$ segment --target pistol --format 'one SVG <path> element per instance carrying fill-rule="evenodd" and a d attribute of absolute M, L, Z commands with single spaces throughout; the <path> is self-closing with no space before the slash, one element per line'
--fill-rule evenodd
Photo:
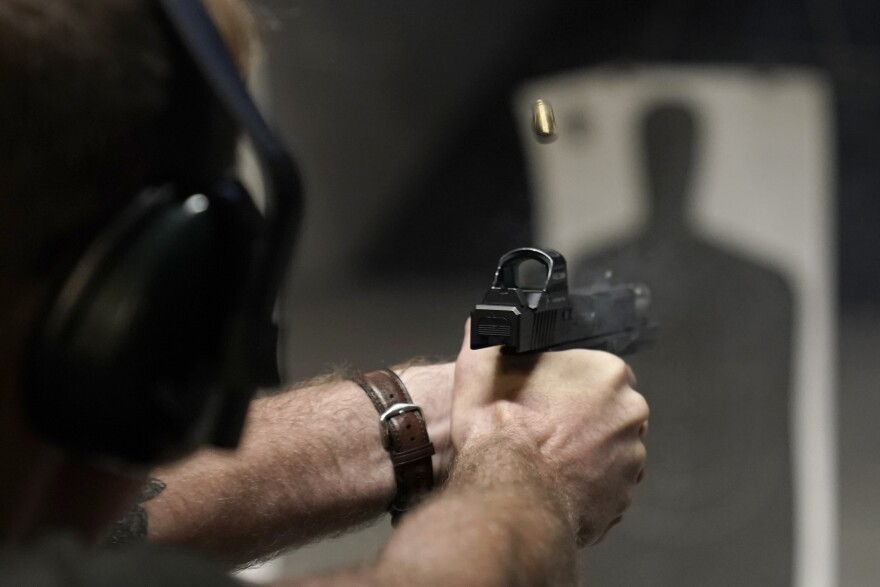
<path fill-rule="evenodd" d="M 569 293 L 565 258 L 558 252 L 547 248 L 526 247 L 512 250 L 500 258 L 493 283 L 480 304 L 471 312 L 471 349 L 502 345 L 502 353 L 515 354 L 575 348 L 596 349 L 622 355 L 634 352 L 654 339 L 658 327 L 649 319 L 650 291 L 644 284 L 630 284 L 612 285 L 606 280 L 576 293 Z"/>

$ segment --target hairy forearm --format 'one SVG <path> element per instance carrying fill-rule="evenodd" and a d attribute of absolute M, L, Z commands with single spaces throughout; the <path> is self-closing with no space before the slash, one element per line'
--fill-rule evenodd
<path fill-rule="evenodd" d="M 326 586 L 337 585 L 401 585 L 512 586 L 575 585 L 575 547 L 595 542 L 617 521 L 632 499 L 632 492 L 642 475 L 646 453 L 641 438 L 647 426 L 648 408 L 644 398 L 633 389 L 634 377 L 624 362 L 603 352 L 576 350 L 517 358 L 503 357 L 497 349 L 470 350 L 467 329 L 456 365 L 451 440 L 459 452 L 447 489 L 407 515 L 372 567 L 280 584 Z"/>
<path fill-rule="evenodd" d="M 229 565 L 239 565 L 367 522 L 385 512 L 395 492 L 393 473 L 388 455 L 380 444 L 377 413 L 360 387 L 345 380 L 302 388 L 254 402 L 241 446 L 233 454 L 208 449 L 173 467 L 156 473 L 168 487 L 158 498 L 148 503 L 150 540 L 206 552 Z M 445 434 L 442 409 L 431 405 L 431 397 L 417 397 L 429 377 L 436 386 L 451 385 L 452 366 L 437 366 L 411 370 L 403 375 L 415 400 L 425 403 L 430 432 L 436 437 Z"/>
<path fill-rule="evenodd" d="M 329 587 L 335 585 L 401 587 L 413 585 L 436 586 L 566 586 L 575 584 L 574 531 L 554 487 L 534 449 L 520 443 L 494 439 L 471 444 L 460 454 L 447 489 L 407 516 L 392 535 L 374 566 L 277 583 L 277 587 Z"/>
<path fill-rule="evenodd" d="M 380 557 L 376 571 L 385 584 L 404 585 L 409 580 L 411 584 L 434 585 L 515 586 L 568 585 L 574 583 L 574 532 L 536 448 L 507 438 L 473 442 L 462 450 L 446 493 L 412 514 L 393 535 Z"/>
<path fill-rule="evenodd" d="M 362 391 L 350 383 L 342 382 L 300 389 L 254 402 L 241 446 L 233 454 L 207 449 L 178 465 L 155 473 L 168 486 L 164 493 L 147 505 L 149 538 L 157 542 L 197 549 L 235 566 L 324 534 L 336 532 L 379 515 L 392 494 L 393 480 L 375 430 L 376 424 Z M 377 438 L 369 443 L 372 431 Z"/>

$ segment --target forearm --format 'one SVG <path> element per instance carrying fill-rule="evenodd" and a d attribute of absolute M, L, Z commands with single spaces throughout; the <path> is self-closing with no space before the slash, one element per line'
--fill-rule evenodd
<path fill-rule="evenodd" d="M 470 350 L 467 325 L 463 345 L 456 364 L 451 439 L 459 452 L 447 489 L 407 515 L 372 567 L 282 584 L 288 586 L 328 587 L 332 585 L 379 586 L 440 585 L 470 586 L 575 585 L 575 547 L 597 541 L 616 522 L 629 504 L 644 467 L 645 451 L 641 438 L 647 428 L 648 408 L 644 398 L 631 387 L 636 383 L 630 369 L 617 358 L 602 352 L 578 350 L 515 358 L 502 356 L 497 349 Z"/>
<path fill-rule="evenodd" d="M 253 402 L 241 447 L 234 453 L 204 451 L 174 467 L 156 473 L 168 487 L 158 498 L 148 503 L 150 540 L 197 549 L 234 566 L 370 521 L 385 512 L 396 490 L 390 460 L 380 441 L 377 414 L 363 391 L 352 382 L 339 381 L 303 388 Z M 452 367 L 439 365 L 408 370 L 402 375 L 416 402 L 423 402 L 432 440 L 448 435 L 448 410 L 431 402 L 437 401 L 423 391 L 432 386 L 451 385 Z"/>
<path fill-rule="evenodd" d="M 569 585 L 574 583 L 574 530 L 536 448 L 505 438 L 473 442 L 463 449 L 446 492 L 410 515 L 391 538 L 380 556 L 375 572 L 383 584 L 402 585 L 406 584 L 476 586 L 514 586 Z"/>
<path fill-rule="evenodd" d="M 547 476 L 536 450 L 520 444 L 495 440 L 473 443 L 460 455 L 450 482 L 445 491 L 405 517 L 393 534 L 373 566 L 302 579 L 281 581 L 275 587 L 329 587 L 334 585 L 404 587 L 412 585 L 465 587 L 571 585 L 575 584 L 574 531 L 551 480 Z"/>

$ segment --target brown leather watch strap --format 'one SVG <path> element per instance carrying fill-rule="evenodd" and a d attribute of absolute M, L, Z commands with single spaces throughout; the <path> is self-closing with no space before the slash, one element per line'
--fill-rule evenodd
<path fill-rule="evenodd" d="M 380 429 L 383 445 L 389 452 L 394 469 L 397 492 L 391 504 L 392 523 L 396 523 L 402 513 L 418 504 L 433 487 L 433 470 L 431 458 L 435 451 L 429 439 L 421 408 L 414 404 L 400 378 L 392 370 L 384 369 L 365 373 L 360 373 L 353 378 L 354 382 L 364 389 L 380 416 Z"/>

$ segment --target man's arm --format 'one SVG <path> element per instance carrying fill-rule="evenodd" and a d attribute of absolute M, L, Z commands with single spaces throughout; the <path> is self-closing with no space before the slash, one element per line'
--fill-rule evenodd
<path fill-rule="evenodd" d="M 364 391 L 353 382 L 335 380 L 304 387 L 253 402 L 241 446 L 233 453 L 209 449 L 155 474 L 167 487 L 157 498 L 147 503 L 149 539 L 160 544 L 181 546 L 207 554 L 233 567 L 367 522 L 386 512 L 395 492 L 392 464 L 380 441 L 378 415 Z M 440 475 L 449 440 L 449 417 L 454 364 L 409 367 L 398 371 L 416 403 L 422 406 L 431 440 L 439 450 L 434 457 L 435 478 Z"/>
<path fill-rule="evenodd" d="M 374 566 L 305 578 L 278 581 L 273 587 L 330 587 L 338 585 L 389 587 L 418 585 L 423 586 L 535 587 L 575 584 L 575 533 L 550 471 L 543 463 L 535 447 L 512 438 L 500 439 L 496 437 L 473 442 L 460 453 L 448 486 L 444 492 L 406 516 L 391 536 Z"/>
<path fill-rule="evenodd" d="M 575 584 L 574 548 L 596 542 L 621 518 L 641 477 L 646 453 L 641 439 L 646 430 L 648 411 L 645 401 L 631 386 L 636 382 L 626 365 L 611 355 L 589 351 L 572 351 L 518 358 L 501 357 L 496 350 L 474 351 L 464 348 L 457 362 L 452 436 L 458 455 L 447 490 L 405 517 L 373 566 L 277 583 L 277 587 L 383 586 L 530 586 Z"/>

